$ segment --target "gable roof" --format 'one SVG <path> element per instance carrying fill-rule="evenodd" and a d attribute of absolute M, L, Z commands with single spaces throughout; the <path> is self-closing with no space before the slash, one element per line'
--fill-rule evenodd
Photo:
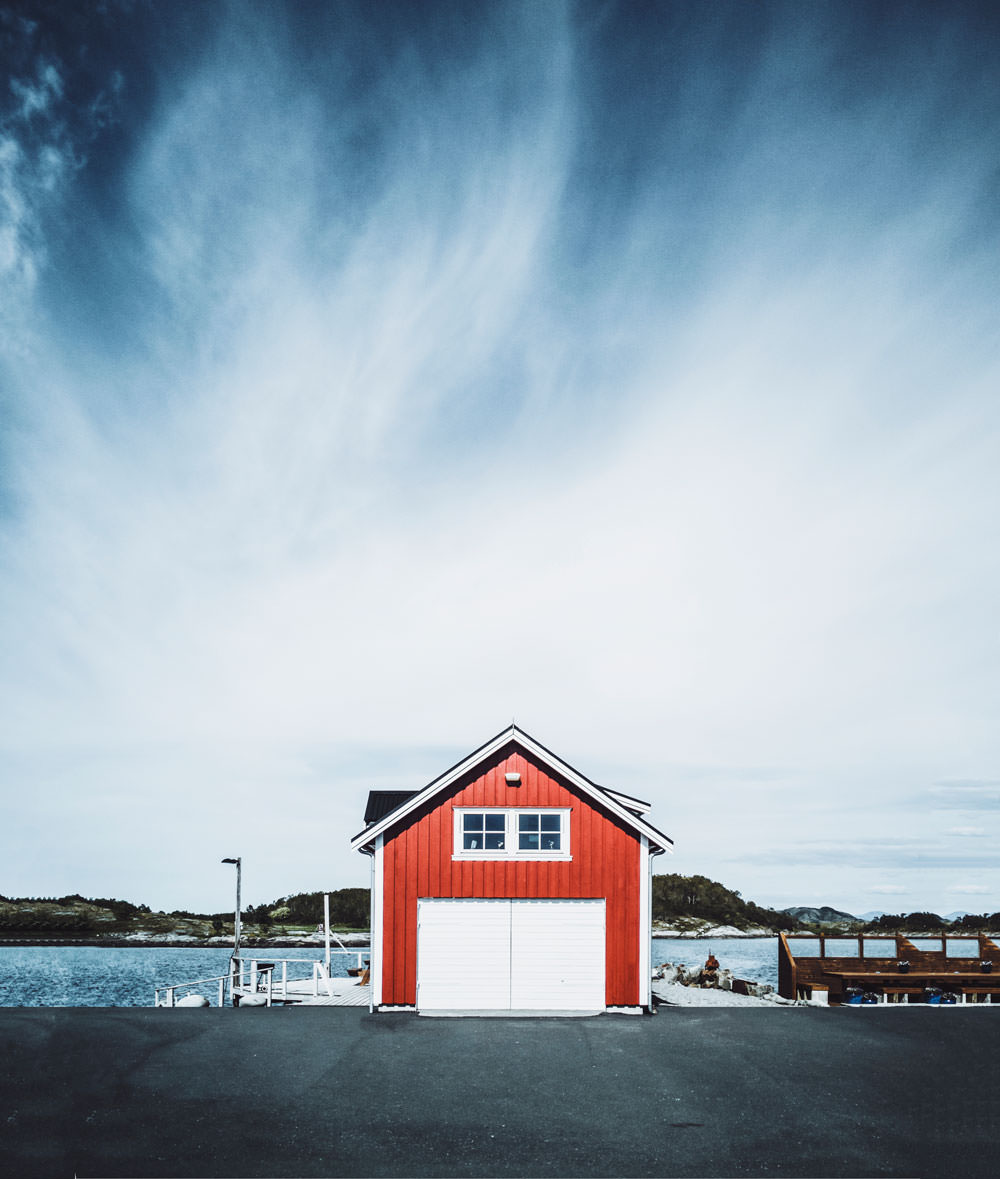
<path fill-rule="evenodd" d="M 671 849 L 673 841 L 641 817 L 651 807 L 648 803 L 600 786 L 593 782 L 516 726 L 512 724 L 418 791 L 410 792 L 374 791 L 370 794 L 365 816 L 366 828 L 351 840 L 351 849 L 364 850 L 373 845 L 376 837 L 451 785 L 474 767 L 512 743 L 521 750 L 569 781 L 579 791 L 608 810 L 639 834 L 648 837 L 653 855 Z M 383 802 L 374 800 L 376 795 L 397 795 L 400 800 L 389 810 L 382 809 Z"/>

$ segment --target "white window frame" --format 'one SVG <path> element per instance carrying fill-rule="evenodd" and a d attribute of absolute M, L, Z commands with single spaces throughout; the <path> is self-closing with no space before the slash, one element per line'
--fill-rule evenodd
<path fill-rule="evenodd" d="M 454 821 L 453 832 L 453 860 L 546 861 L 572 861 L 570 842 L 570 824 L 571 807 L 551 807 L 539 806 L 511 807 L 465 806 L 453 808 Z M 525 850 L 518 847 L 518 816 L 523 814 L 556 815 L 560 817 L 560 847 L 558 851 L 548 850 Z M 505 816 L 504 849 L 464 849 L 463 816 L 467 814 L 501 814 Z"/>

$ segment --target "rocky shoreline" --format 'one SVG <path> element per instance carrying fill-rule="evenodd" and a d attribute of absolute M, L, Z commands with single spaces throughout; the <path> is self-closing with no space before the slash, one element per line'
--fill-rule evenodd
<path fill-rule="evenodd" d="M 686 923 L 682 926 L 674 926 L 657 923 L 653 923 L 652 934 L 653 938 L 699 940 L 708 938 L 713 939 L 721 939 L 778 938 L 778 930 L 761 927 L 753 927 L 742 929 L 733 926 L 696 922 L 698 923 Z"/>
<path fill-rule="evenodd" d="M 87 937 L 68 937 L 50 936 L 0 938 L 0 946 L 37 947 L 65 947 L 69 946 L 111 948 L 233 948 L 233 938 L 224 936 L 200 937 L 188 934 L 171 934 L 134 932 L 126 934 L 110 934 Z M 242 950 L 298 948 L 322 949 L 325 945 L 324 935 L 320 934 L 305 935 L 281 935 L 270 937 L 255 936 L 241 939 Z M 331 946 L 368 947 L 371 941 L 367 930 L 331 935 Z"/>
<path fill-rule="evenodd" d="M 146 931 L 75 936 L 53 934 L 49 935 L 0 937 L 0 946 L 47 946 L 138 947 L 161 948 L 177 947 L 200 948 L 233 947 L 232 936 L 213 936 L 205 937 L 190 933 L 169 933 Z M 777 931 L 764 928 L 739 929 L 732 926 L 700 924 L 680 927 L 655 924 L 651 936 L 656 939 L 682 939 L 686 940 L 772 938 L 777 937 Z M 256 935 L 244 936 L 240 943 L 244 949 L 320 948 L 325 945 L 322 933 L 303 934 L 290 933 L 270 936 Z M 367 930 L 331 935 L 331 944 L 365 948 L 370 945 L 370 935 Z"/>
<path fill-rule="evenodd" d="M 721 967 L 717 959 L 711 954 L 703 967 L 687 967 L 682 964 L 662 963 L 653 974 L 653 994 L 659 1002 L 677 1006 L 721 1006 L 802 1005 L 779 996 L 772 985 L 749 980 L 736 978 L 730 969 Z"/>

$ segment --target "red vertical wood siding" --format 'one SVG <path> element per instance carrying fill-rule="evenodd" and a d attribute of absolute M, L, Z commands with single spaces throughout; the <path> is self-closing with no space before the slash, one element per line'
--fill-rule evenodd
<path fill-rule="evenodd" d="M 639 1003 L 639 837 L 613 815 L 572 789 L 568 783 L 513 750 L 480 767 L 385 834 L 383 866 L 384 906 L 383 931 L 383 1005 L 412 1005 L 416 1004 L 417 902 L 419 897 L 553 898 L 604 898 L 606 902 L 606 1001 L 609 1006 L 633 1006 Z M 453 861 L 454 822 L 453 808 L 457 806 L 569 807 L 571 861 Z M 506 772 L 521 772 L 522 786 L 507 786 Z"/>

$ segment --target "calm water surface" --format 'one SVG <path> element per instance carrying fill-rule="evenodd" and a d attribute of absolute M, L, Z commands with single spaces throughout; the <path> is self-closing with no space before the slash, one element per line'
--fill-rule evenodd
<path fill-rule="evenodd" d="M 212 977 L 227 973 L 231 951 L 223 947 L 200 948 L 62 947 L 0 947 L 0 1007 L 86 1007 L 153 1006 L 155 987 Z M 286 948 L 269 952 L 261 949 L 258 958 L 270 961 L 282 957 L 322 961 L 323 948 L 296 949 Z M 332 975 L 342 977 L 357 960 L 356 955 L 332 955 Z M 217 997 L 217 983 L 198 989 L 215 1004 Z M 294 974 L 289 966 L 289 977 L 311 977 L 311 966 L 299 966 Z"/>
<path fill-rule="evenodd" d="M 0 1006 L 152 1006 L 155 987 L 215 976 L 225 973 L 231 952 L 225 948 L 40 947 L 0 947 Z M 777 938 L 771 937 L 740 939 L 672 939 L 655 937 L 652 942 L 654 967 L 664 962 L 702 967 L 710 951 L 737 977 L 777 986 Z M 324 955 L 321 948 L 260 951 L 260 958 L 285 957 L 320 961 Z M 893 957 L 896 948 L 892 939 L 866 939 L 866 955 Z M 827 939 L 827 954 L 854 955 L 857 951 L 857 939 Z M 954 940 L 948 943 L 949 956 L 976 956 L 976 940 Z M 795 939 L 792 946 L 800 956 L 818 955 L 819 941 Z M 342 977 L 357 958 L 333 954 L 333 974 Z M 940 948 L 939 939 L 914 939 L 920 948 Z M 215 1002 L 211 986 L 202 989 Z"/>
<path fill-rule="evenodd" d="M 0 1007 L 74 1006 L 81 1007 L 152 1006 L 155 987 L 221 975 L 227 971 L 231 951 L 225 948 L 201 948 L 63 947 L 0 947 Z M 653 938 L 653 966 L 666 961 L 692 966 L 701 966 L 712 948 L 723 966 L 732 969 L 736 976 L 777 986 L 777 942 L 776 938 L 696 940 Z M 276 950 L 273 955 L 320 961 L 324 955 L 321 948 Z M 342 977 L 357 958 L 333 954 L 333 974 Z M 215 1001 L 215 993 L 211 985 L 198 989 Z M 261 950 L 260 957 L 272 958 Z"/>
<path fill-rule="evenodd" d="M 777 937 L 700 939 L 676 939 L 653 937 L 652 962 L 654 967 L 666 962 L 687 967 L 703 967 L 710 952 L 714 953 L 722 968 L 731 970 L 735 977 L 771 985 L 777 990 L 777 955 L 778 941 Z"/>

